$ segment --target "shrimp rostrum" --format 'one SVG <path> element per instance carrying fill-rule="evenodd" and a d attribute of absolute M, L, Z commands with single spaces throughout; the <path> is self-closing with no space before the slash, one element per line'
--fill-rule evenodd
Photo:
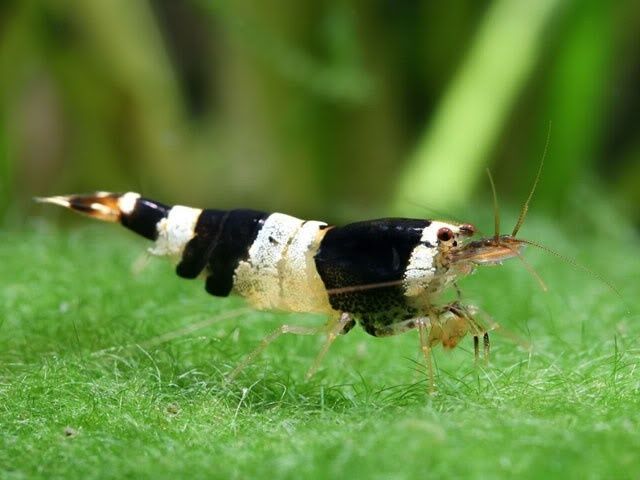
<path fill-rule="evenodd" d="M 471 242 L 476 229 L 472 225 L 422 219 L 388 218 L 364 221 L 334 227 L 320 221 L 306 221 L 285 214 L 243 209 L 225 211 L 165 205 L 131 192 L 122 194 L 98 192 L 93 194 L 46 197 L 39 201 L 62 206 L 97 219 L 118 223 L 154 242 L 149 252 L 156 255 L 174 257 L 177 261 L 176 273 L 183 278 L 205 277 L 205 291 L 214 296 L 240 295 L 255 309 L 322 313 L 328 316 L 327 324 L 319 327 L 284 325 L 268 335 L 256 350 L 248 355 L 232 373 L 232 378 L 270 343 L 283 334 L 326 334 L 326 341 L 307 375 L 313 374 L 336 337 L 346 333 L 358 324 L 370 335 L 381 337 L 416 329 L 431 377 L 430 349 L 437 344 L 453 349 L 466 334 L 472 334 L 477 357 L 479 340 L 482 336 L 486 355 L 489 348 L 488 333 L 475 319 L 476 309 L 457 301 L 442 304 L 437 301 L 442 293 L 458 279 L 471 273 L 477 265 L 495 264 L 520 255 L 521 248 L 529 242 L 514 238 L 526 212 L 526 203 L 518 224 L 511 235 L 496 235 Z"/>

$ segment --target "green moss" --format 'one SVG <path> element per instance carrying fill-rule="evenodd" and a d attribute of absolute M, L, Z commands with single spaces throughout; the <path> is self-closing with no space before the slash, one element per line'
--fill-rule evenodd
<path fill-rule="evenodd" d="M 268 332 L 281 323 L 311 323 L 321 321 L 312 316 L 233 311 L 244 307 L 240 300 L 207 297 L 200 282 L 177 279 L 169 264 L 154 259 L 142 269 L 138 251 L 143 252 L 145 243 L 103 225 L 67 232 L 42 227 L 21 233 L 3 232 L 0 247 L 3 274 L 0 280 L 0 470 L 2 478 L 259 478 L 404 478 L 458 476 L 477 478 L 549 477 L 632 478 L 640 473 L 640 394 L 637 308 L 639 248 L 603 250 L 603 239 L 594 234 L 575 237 L 551 222 L 532 217 L 526 234 L 584 260 L 618 284 L 629 307 L 597 281 L 540 252 L 526 254 L 551 289 L 546 295 L 518 263 L 481 271 L 461 283 L 467 298 L 481 306 L 514 335 L 494 334 L 491 366 L 474 368 L 470 339 L 453 352 L 436 351 L 438 395 L 427 396 L 424 369 L 418 365 L 418 340 L 413 334 L 387 339 L 373 339 L 357 329 L 339 341 L 312 382 L 303 377 L 320 345 L 321 338 L 286 337 L 278 341 L 232 385 L 222 378 Z"/>

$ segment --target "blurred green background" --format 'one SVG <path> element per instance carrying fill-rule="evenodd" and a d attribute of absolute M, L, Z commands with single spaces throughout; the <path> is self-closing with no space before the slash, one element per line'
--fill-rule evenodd
<path fill-rule="evenodd" d="M 459 0 L 281 1 L 1 0 L 0 7 L 0 478 L 263 478 L 415 478 L 640 478 L 640 301 L 640 41 L 640 3 L 636 0 Z M 137 191 L 163 202 L 215 207 L 252 207 L 338 223 L 388 215 L 457 218 L 491 232 L 493 221 L 486 166 L 495 176 L 507 232 L 530 188 L 550 131 L 545 169 L 522 235 L 577 259 L 619 287 L 621 299 L 593 277 L 531 249 L 525 258 L 551 287 L 545 296 L 517 261 L 464 280 L 463 301 L 484 309 L 505 328 L 493 335 L 491 365 L 474 364 L 470 338 L 452 352 L 434 351 L 438 395 L 428 396 L 415 334 L 375 340 L 358 328 L 334 345 L 317 377 L 308 383 L 302 377 L 324 339 L 300 337 L 278 340 L 235 385 L 222 380 L 276 325 L 320 321 L 316 316 L 238 312 L 239 298 L 213 299 L 198 285 L 180 280 L 164 262 L 145 263 L 143 240 L 98 224 L 69 230 L 51 223 L 86 221 L 65 211 L 35 204 L 32 196 L 101 190 Z"/>
<path fill-rule="evenodd" d="M 640 195 L 640 5 L 637 1 L 559 0 L 349 1 L 345 0 L 260 2 L 200 0 L 182 1 L 110 1 L 3 0 L 0 11 L 0 225 L 15 226 L 36 211 L 31 196 L 99 190 L 136 191 L 165 202 L 217 207 L 253 207 L 342 222 L 378 215 L 441 216 L 432 212 L 465 212 L 465 220 L 474 221 L 473 198 L 487 198 L 486 166 L 491 165 L 501 197 L 515 206 L 526 196 L 551 126 L 550 145 L 535 208 L 575 218 L 576 208 L 592 209 L 594 202 L 606 202 L 638 224 Z"/>

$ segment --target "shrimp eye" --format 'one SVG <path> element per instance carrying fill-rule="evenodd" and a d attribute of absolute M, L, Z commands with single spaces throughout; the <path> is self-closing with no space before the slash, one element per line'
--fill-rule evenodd
<path fill-rule="evenodd" d="M 471 236 L 475 234 L 476 230 L 475 226 L 471 224 L 464 224 L 459 226 L 460 233 L 466 236 Z"/>
<path fill-rule="evenodd" d="M 446 227 L 445 227 L 438 229 L 437 236 L 438 240 L 445 242 L 449 241 L 453 238 L 453 234 L 452 230 Z"/>

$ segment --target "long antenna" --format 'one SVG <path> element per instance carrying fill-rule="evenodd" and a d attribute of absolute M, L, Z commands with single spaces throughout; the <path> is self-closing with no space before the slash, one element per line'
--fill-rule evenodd
<path fill-rule="evenodd" d="M 542 157 L 533 185 L 531 189 L 528 197 L 523 205 L 517 222 L 512 232 L 511 236 L 515 237 L 520 229 L 526 217 L 529 207 L 530 201 L 531 201 L 541 176 L 542 171 L 549 144 L 551 131 L 551 124 L 550 122 L 545 145 Z"/>
<path fill-rule="evenodd" d="M 402 279 L 399 280 L 393 280 L 381 282 L 355 285 L 328 289 L 327 290 L 328 295 L 334 295 L 364 291 L 395 286 L 403 285 L 406 280 Z"/>
<path fill-rule="evenodd" d="M 493 204 L 494 214 L 494 237 L 497 242 L 500 236 L 500 220 L 498 202 L 497 198 L 497 194 L 495 184 L 489 168 L 486 169 L 486 170 L 490 183 L 492 191 Z"/>
<path fill-rule="evenodd" d="M 464 224 L 465 222 L 461 219 L 454 216 L 447 212 L 434 208 L 425 205 L 420 202 L 413 199 L 407 197 L 403 200 L 408 204 L 430 213 L 435 216 L 430 218 L 436 218 L 441 221 L 448 221 L 452 223 Z"/>
<path fill-rule="evenodd" d="M 627 306 L 626 302 L 620 291 L 609 281 L 597 272 L 589 268 L 570 257 L 564 255 L 546 246 L 534 241 L 521 239 L 516 241 L 529 245 L 542 250 L 560 259 L 569 265 L 590 275 L 598 280 L 607 287 Z"/>

